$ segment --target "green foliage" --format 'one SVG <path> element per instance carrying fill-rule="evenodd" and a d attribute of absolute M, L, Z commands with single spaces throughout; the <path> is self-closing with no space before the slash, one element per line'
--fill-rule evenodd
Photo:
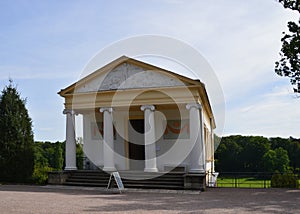
<path fill-rule="evenodd" d="M 277 0 L 286 8 L 287 8 L 298 11 L 299 13 L 300 11 L 300 1 L 298 0 Z"/>
<path fill-rule="evenodd" d="M 277 156 L 275 151 L 274 150 L 270 150 L 268 151 L 264 154 L 262 158 L 264 167 L 264 171 L 269 172 L 274 172 L 276 170 L 276 166 Z"/>
<path fill-rule="evenodd" d="M 288 152 L 284 149 L 280 147 L 273 150 L 272 149 L 268 151 L 263 155 L 264 171 L 268 172 L 272 172 L 277 171 L 282 172 L 282 173 L 287 171 L 289 167 L 289 159 Z"/>
<path fill-rule="evenodd" d="M 271 143 L 271 148 L 274 150 L 281 147 L 282 148 L 288 152 L 288 156 L 290 161 L 290 166 L 292 167 L 293 171 L 296 171 L 297 168 L 300 168 L 300 141 L 296 139 L 290 137 L 289 139 L 279 138 L 271 138 L 269 139 Z"/>
<path fill-rule="evenodd" d="M 300 93 L 300 18 L 298 23 L 292 22 L 293 21 L 288 22 L 289 33 L 284 32 L 281 40 L 282 44 L 280 55 L 281 59 L 275 63 L 275 71 L 278 75 L 283 76 L 289 77 L 292 85 L 295 85 L 293 92 Z M 278 0 L 285 8 L 291 9 L 300 13 L 300 0 Z"/>
<path fill-rule="evenodd" d="M 252 172 L 261 171 L 263 167 L 262 160 L 262 156 L 268 151 L 270 147 L 270 143 L 267 138 L 256 136 L 246 136 L 248 137 L 238 135 L 236 136 L 223 137 L 219 146 L 216 152 L 215 157 L 217 159 L 216 166 L 217 170 L 222 172 Z"/>
<path fill-rule="evenodd" d="M 283 182 L 282 175 L 278 172 L 280 171 L 276 171 L 273 175 L 271 179 L 271 187 L 276 188 L 281 187 Z"/>
<path fill-rule="evenodd" d="M 277 171 L 276 171 L 275 175 L 274 173 L 271 179 L 271 187 L 276 188 L 299 188 L 299 185 L 298 176 L 290 171 L 288 171 L 282 174 Z"/>
<path fill-rule="evenodd" d="M 46 165 L 42 165 L 41 163 L 37 163 L 36 165 L 35 163 L 33 175 L 32 177 L 34 182 L 38 184 L 46 184 L 48 179 L 48 172 L 52 171 L 54 170 L 50 167 Z"/>
<path fill-rule="evenodd" d="M 287 172 L 287 171 L 289 167 L 289 161 L 290 163 L 287 151 L 280 147 L 276 149 L 275 150 L 276 156 L 277 158 L 275 164 L 276 169 L 280 171 L 278 172 Z"/>
<path fill-rule="evenodd" d="M 32 129 L 32 121 L 25 106 L 26 100 L 21 98 L 16 88 L 12 84 L 10 80 L 10 84 L 4 88 L 0 97 L 0 172 L 1 170 L 0 178 L 1 180 L 11 182 L 25 182 L 30 180 L 33 172 L 34 162 L 33 134 Z"/>
<path fill-rule="evenodd" d="M 270 143 L 267 138 L 259 136 L 249 136 L 244 138 L 243 142 L 242 140 L 241 142 L 242 148 L 239 159 L 242 161 L 243 165 L 243 169 L 244 171 L 253 172 L 262 171 L 263 167 L 262 157 L 270 148 Z"/>
<path fill-rule="evenodd" d="M 37 164 L 38 163 L 43 165 L 44 166 L 46 165 L 55 170 L 62 170 L 63 164 L 64 159 L 63 161 L 62 143 L 58 142 L 54 143 L 48 142 L 35 142 L 35 164 Z"/>
<path fill-rule="evenodd" d="M 58 142 L 54 143 L 48 142 L 35 142 L 34 147 L 34 155 L 35 165 L 33 177 L 34 182 L 38 183 L 39 184 L 44 184 L 47 182 L 48 178 L 48 172 L 53 171 L 59 171 L 63 170 L 65 153 L 65 142 Z M 77 168 L 79 169 L 83 169 L 83 146 L 82 142 L 78 140 L 77 144 L 76 145 L 76 156 Z"/>
<path fill-rule="evenodd" d="M 285 173 L 288 169 L 292 169 L 295 173 L 300 167 L 300 140 L 292 138 L 287 139 L 281 138 L 272 138 L 268 139 L 264 137 L 250 136 L 242 136 L 238 135 L 234 136 L 223 137 L 219 146 L 216 151 L 215 156 L 216 161 L 215 163 L 217 171 L 224 172 L 264 172 L 262 171 L 271 172 L 278 170 Z"/>
<path fill-rule="evenodd" d="M 83 144 L 79 142 L 79 143 L 76 144 L 76 164 L 78 169 L 83 169 L 83 159 L 84 155 L 83 148 Z"/>
<path fill-rule="evenodd" d="M 61 170 L 63 169 L 63 165 L 64 159 L 62 154 L 63 154 L 62 148 L 61 144 L 63 143 L 56 142 L 55 145 L 55 147 L 53 159 L 53 166 L 55 170 Z"/>
<path fill-rule="evenodd" d="M 216 152 L 215 158 L 217 159 L 216 164 L 216 168 L 220 171 L 224 171 L 228 172 L 233 171 L 239 171 L 241 163 L 238 161 L 239 155 L 241 151 L 242 148 L 235 141 L 231 141 L 230 138 L 223 138 Z"/>
<path fill-rule="evenodd" d="M 55 170 L 59 171 L 62 170 L 64 158 L 63 160 L 62 149 L 62 147 L 63 143 L 58 142 L 54 143 L 48 142 L 35 142 L 35 163 L 33 177 L 33 181 L 36 183 L 40 184 L 44 184 L 47 182 L 48 178 L 48 172 Z"/>

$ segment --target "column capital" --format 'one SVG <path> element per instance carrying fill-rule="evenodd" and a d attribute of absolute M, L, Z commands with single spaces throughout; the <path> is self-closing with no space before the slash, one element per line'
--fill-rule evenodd
<path fill-rule="evenodd" d="M 144 111 L 147 109 L 151 110 L 149 111 L 154 111 L 155 110 L 155 106 L 153 105 L 143 105 L 142 107 L 141 105 L 141 110 Z"/>
<path fill-rule="evenodd" d="M 102 113 L 105 111 L 109 111 L 107 112 L 112 113 L 113 112 L 113 108 L 111 107 L 103 107 L 99 109 L 99 112 Z"/>
<path fill-rule="evenodd" d="M 77 113 L 72 109 L 64 109 L 63 112 L 63 114 L 69 114 L 74 115 Z"/>
<path fill-rule="evenodd" d="M 186 109 L 190 110 L 191 108 L 202 109 L 202 105 L 198 103 L 190 103 L 186 105 Z"/>

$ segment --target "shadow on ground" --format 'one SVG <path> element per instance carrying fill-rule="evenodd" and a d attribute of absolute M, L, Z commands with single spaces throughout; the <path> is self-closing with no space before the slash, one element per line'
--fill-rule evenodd
<path fill-rule="evenodd" d="M 21 192 L 38 194 L 37 198 L 44 199 L 41 197 L 52 197 L 57 194 L 61 195 L 59 200 L 66 200 L 66 204 L 73 206 L 77 205 L 77 211 L 73 208 L 72 212 L 90 213 L 97 212 L 108 212 L 115 213 L 120 212 L 139 213 L 143 212 L 148 213 L 159 213 L 163 212 L 178 213 L 250 213 L 300 213 L 300 190 L 284 189 L 245 189 L 219 188 L 209 189 L 205 192 L 189 194 L 175 193 L 145 192 L 125 192 L 121 194 L 117 192 L 108 192 L 103 189 L 91 188 L 69 188 L 53 186 L 37 186 L 15 185 L 0 185 L 0 196 L 6 192 L 17 193 Z M 64 207 L 65 213 L 68 213 L 68 207 Z M 55 204 L 55 198 L 46 200 L 52 200 Z M 64 213 L 61 211 L 55 213 Z"/>

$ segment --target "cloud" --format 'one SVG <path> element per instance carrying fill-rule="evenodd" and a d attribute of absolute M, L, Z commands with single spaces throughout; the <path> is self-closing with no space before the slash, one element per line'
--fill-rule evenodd
<path fill-rule="evenodd" d="M 55 4 L 45 1 L 31 4 L 21 1 L 16 7 L 14 3 L 0 7 L 1 38 L 0 51 L 0 80 L 6 80 L 10 77 L 20 80 L 20 86 L 26 84 L 25 94 L 36 107 L 30 109 L 33 113 L 39 139 L 52 137 L 61 138 L 64 128 L 64 118 L 57 106 L 62 107 L 62 100 L 54 100 L 50 103 L 44 101 L 53 96 L 57 96 L 56 92 L 78 78 L 82 69 L 91 57 L 99 50 L 118 40 L 141 34 L 155 34 L 164 35 L 180 39 L 194 47 L 207 59 L 218 77 L 224 92 L 226 103 L 226 123 L 225 134 L 235 133 L 290 136 L 289 135 L 299 136 L 297 129 L 299 125 L 299 99 L 294 99 L 293 95 L 289 94 L 291 87 L 288 80 L 274 75 L 274 63 L 279 57 L 281 31 L 286 30 L 286 21 L 298 19 L 298 14 L 285 9 L 276 1 L 263 1 L 259 0 L 247 1 L 234 0 L 207 1 L 166 1 L 140 1 L 111 3 L 107 2 L 91 1 L 88 5 L 85 1 L 71 2 L 62 2 Z M 50 135 L 38 130 L 38 127 L 56 127 L 57 130 Z M 35 97 L 37 91 L 41 91 L 45 100 L 41 101 L 39 97 Z M 40 115 L 37 109 L 42 109 L 46 112 Z M 53 84 L 57 89 L 49 88 Z M 46 84 L 44 80 L 50 80 Z"/>
<path fill-rule="evenodd" d="M 292 18 L 295 18 L 294 14 L 287 13 L 280 4 L 276 2 L 246 1 L 219 1 L 217 5 L 215 2 L 199 1 L 192 1 L 188 4 L 184 3 L 170 4 L 167 11 L 155 10 L 157 11 L 141 11 L 142 20 L 141 24 L 151 32 L 156 32 L 173 36 L 189 43 L 201 52 L 210 62 L 219 77 L 225 92 L 228 101 L 248 92 L 266 83 L 270 78 L 264 78 L 274 71 L 274 63 L 277 59 L 280 43 L 281 32 L 286 28 L 286 22 Z M 266 13 L 266 11 L 272 11 L 272 13 Z"/>
<path fill-rule="evenodd" d="M 276 136 L 287 137 L 291 136 L 296 137 L 300 137 L 299 127 L 300 121 L 300 110 L 299 112 L 300 104 L 299 99 L 295 98 L 288 86 L 287 84 L 276 88 L 270 93 L 263 94 L 247 103 L 243 103 L 240 107 L 233 108 L 227 111 L 225 135 L 234 134 L 262 135 L 272 137 Z"/>
<path fill-rule="evenodd" d="M 189 43 L 201 52 L 211 64 L 219 78 L 224 92 L 226 103 L 226 117 L 225 134 L 235 133 L 288 136 L 300 136 L 297 129 L 299 125 L 297 109 L 300 105 L 293 99 L 291 94 L 284 91 L 292 89 L 288 80 L 283 80 L 274 73 L 274 64 L 279 55 L 281 33 L 286 30 L 286 23 L 290 20 L 298 20 L 298 15 L 285 9 L 277 2 L 264 2 L 258 1 L 219 1 L 217 5 L 213 2 L 193 1 L 188 4 L 177 2 L 177 4 L 170 4 L 167 11 L 153 11 L 143 12 L 143 26 L 152 31 L 180 38 Z M 282 86 L 282 91 L 278 91 L 277 85 Z"/>

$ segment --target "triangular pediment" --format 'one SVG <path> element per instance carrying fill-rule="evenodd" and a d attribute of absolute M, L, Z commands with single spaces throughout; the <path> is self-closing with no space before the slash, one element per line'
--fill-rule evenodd
<path fill-rule="evenodd" d="M 111 90 L 126 89 L 149 88 L 166 87 L 179 86 L 183 86 L 186 84 L 174 76 L 168 76 L 158 71 L 152 70 L 147 70 L 141 67 L 136 66 L 129 63 L 123 63 L 106 74 L 100 75 L 94 79 L 86 83 L 82 86 L 76 89 L 77 93 L 85 92 L 106 91 Z"/>
<path fill-rule="evenodd" d="M 178 87 L 183 86 L 187 86 L 196 84 L 199 85 L 200 81 L 193 80 L 155 66 L 133 59 L 126 57 L 121 57 L 113 62 L 99 69 L 93 73 L 82 79 L 58 93 L 63 96 L 64 94 L 71 93 L 80 93 L 97 92 L 113 90 L 118 90 L 146 88 Z"/>

